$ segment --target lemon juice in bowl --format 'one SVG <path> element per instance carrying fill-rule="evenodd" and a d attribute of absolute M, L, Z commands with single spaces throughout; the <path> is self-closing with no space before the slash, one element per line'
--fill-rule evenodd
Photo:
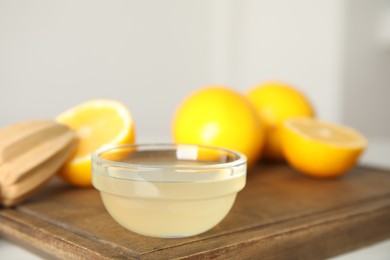
<path fill-rule="evenodd" d="M 100 192 L 103 203 L 110 215 L 121 225 L 129 230 L 143 235 L 155 237 L 186 237 L 205 232 L 219 223 L 229 212 L 235 200 L 237 194 L 246 184 L 246 158 L 241 153 L 224 149 L 193 145 L 127 145 L 102 150 L 97 152 L 93 155 L 93 184 Z"/>

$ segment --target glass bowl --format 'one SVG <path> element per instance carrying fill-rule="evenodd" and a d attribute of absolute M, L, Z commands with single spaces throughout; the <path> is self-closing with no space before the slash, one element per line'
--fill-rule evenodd
<path fill-rule="evenodd" d="M 92 184 L 99 191 L 104 205 L 112 218 L 125 228 L 138 234 L 155 237 L 171 238 L 191 236 L 202 233 L 214 227 L 228 214 L 235 200 L 237 192 L 244 188 L 246 181 L 246 157 L 241 153 L 231 150 L 214 147 L 184 144 L 147 144 L 143 145 L 126 145 L 109 147 L 98 150 L 92 156 Z"/>

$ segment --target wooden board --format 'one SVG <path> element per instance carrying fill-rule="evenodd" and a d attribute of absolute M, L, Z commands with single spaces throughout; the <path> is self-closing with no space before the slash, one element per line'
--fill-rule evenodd
<path fill-rule="evenodd" d="M 229 214 L 218 226 L 203 234 L 189 238 L 175 239 L 160 239 L 141 236 L 128 231 L 117 224 L 106 212 L 101 202 L 98 192 L 93 189 L 75 189 L 67 186 L 58 180 L 51 183 L 38 195 L 18 207 L 11 209 L 0 209 L 0 232 L 2 236 L 19 243 L 39 253 L 65 259 L 104 259 L 108 258 L 123 259 L 173 259 L 177 258 L 250 259 L 278 259 L 282 258 L 319 259 L 332 256 L 382 240 L 390 237 L 390 171 L 378 170 L 362 167 L 353 169 L 347 176 L 333 180 L 316 180 L 301 175 L 285 165 L 280 164 L 274 165 L 259 165 L 248 174 L 247 186 L 239 194 L 233 208 Z"/>

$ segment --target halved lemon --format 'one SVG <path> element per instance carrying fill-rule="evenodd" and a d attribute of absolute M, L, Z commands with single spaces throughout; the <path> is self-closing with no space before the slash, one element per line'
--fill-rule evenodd
<path fill-rule="evenodd" d="M 359 157 L 368 145 L 366 138 L 359 132 L 349 127 L 345 126 L 321 121 L 307 117 L 299 117 L 286 120 L 283 125 L 282 140 L 282 149 L 285 157 L 290 165 L 305 174 L 317 177 L 333 177 L 341 175 L 345 173 L 358 162 Z"/>
<path fill-rule="evenodd" d="M 105 145 L 123 144 L 134 143 L 135 135 L 133 120 L 131 115 L 127 108 L 120 102 L 113 100 L 91 100 L 72 108 L 58 116 L 55 120 L 68 126 L 76 132 L 78 139 L 78 145 L 71 159 L 64 165 L 60 171 L 60 176 L 69 183 L 75 186 L 87 187 L 91 186 L 91 153 Z"/>

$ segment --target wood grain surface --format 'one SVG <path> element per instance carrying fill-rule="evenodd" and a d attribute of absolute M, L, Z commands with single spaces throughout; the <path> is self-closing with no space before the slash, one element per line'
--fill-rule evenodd
<path fill-rule="evenodd" d="M 0 209 L 0 231 L 1 235 L 45 256 L 64 259 L 200 259 L 322 259 L 377 242 L 390 237 L 390 171 L 358 167 L 342 178 L 330 180 L 320 180 L 309 178 L 299 174 L 284 164 L 260 164 L 248 173 L 247 186 L 239 194 L 233 208 L 229 214 L 218 226 L 203 234 L 193 237 L 177 239 L 160 239 L 141 236 L 126 230 L 120 226 L 108 215 L 101 202 L 98 192 L 93 189 L 74 189 L 57 180 L 53 181 L 39 194 L 17 207 L 8 209 Z"/>

